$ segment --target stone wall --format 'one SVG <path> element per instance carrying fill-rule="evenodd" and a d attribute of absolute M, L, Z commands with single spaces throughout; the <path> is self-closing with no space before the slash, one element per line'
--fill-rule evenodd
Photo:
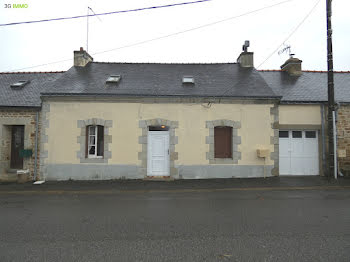
<path fill-rule="evenodd" d="M 34 175 L 35 157 L 35 141 L 36 119 L 36 115 L 37 109 L 27 109 L 5 108 L 0 108 L 0 177 L 2 181 L 7 180 L 10 167 L 11 151 L 11 130 L 13 125 L 24 125 L 24 149 L 32 149 L 33 153 L 32 156 L 28 158 L 24 158 L 23 163 L 23 169 L 30 169 L 30 176 L 32 179 Z M 38 146 L 38 150 L 37 169 L 39 175 L 39 166 L 40 146 Z M 39 126 L 38 143 L 40 140 L 40 113 L 39 116 Z"/>
<path fill-rule="evenodd" d="M 338 152 L 342 150 L 346 150 L 346 157 L 342 157 L 338 156 L 339 166 L 341 171 L 349 174 L 350 176 L 350 105 L 341 105 L 338 111 L 337 133 L 338 137 Z"/>

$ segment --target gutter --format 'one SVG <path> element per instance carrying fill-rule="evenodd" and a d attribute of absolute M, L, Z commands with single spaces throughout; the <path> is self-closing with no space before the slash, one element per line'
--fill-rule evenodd
<path fill-rule="evenodd" d="M 104 94 L 98 93 L 87 93 L 83 94 L 79 93 L 41 93 L 41 98 L 48 97 L 93 97 L 91 98 L 100 97 L 132 97 L 143 98 L 147 97 L 154 98 L 206 98 L 223 99 L 227 98 L 246 99 L 258 99 L 262 100 L 269 99 L 279 100 L 283 97 L 281 96 L 217 96 L 195 95 L 182 95 L 178 94 L 172 95 L 161 95 L 147 94 L 143 95 L 137 94 L 114 94 L 102 93 Z"/>

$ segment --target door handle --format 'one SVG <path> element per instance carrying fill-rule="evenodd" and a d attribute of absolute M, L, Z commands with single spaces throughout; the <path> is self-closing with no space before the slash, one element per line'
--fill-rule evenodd
<path fill-rule="evenodd" d="M 168 148 L 168 150 L 168 156 L 170 153 Z"/>

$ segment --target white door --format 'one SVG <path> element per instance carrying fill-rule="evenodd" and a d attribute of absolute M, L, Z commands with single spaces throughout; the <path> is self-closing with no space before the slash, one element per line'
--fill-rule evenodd
<path fill-rule="evenodd" d="M 148 151 L 147 160 L 148 158 L 147 167 L 147 176 L 169 176 L 169 131 L 148 131 Z"/>
<path fill-rule="evenodd" d="M 279 136 L 279 145 L 280 175 L 318 175 L 319 173 L 318 135 L 317 131 L 311 131 L 292 130 L 288 131 L 280 131 Z"/>

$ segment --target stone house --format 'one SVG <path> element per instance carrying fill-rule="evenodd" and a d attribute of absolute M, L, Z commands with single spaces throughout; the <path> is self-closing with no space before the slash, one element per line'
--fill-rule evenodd
<path fill-rule="evenodd" d="M 1 134 L 1 173 L 11 170 L 11 126 L 24 125 L 24 149 L 32 149 L 33 155 L 23 161 L 23 169 L 30 169 L 31 177 L 46 180 L 137 179 L 185 179 L 251 177 L 265 177 L 283 175 L 324 175 L 326 160 L 327 130 L 326 115 L 327 87 L 327 72 L 301 71 L 301 59 L 289 58 L 280 70 L 256 70 L 253 65 L 253 53 L 244 51 L 235 63 L 195 64 L 119 63 L 94 62 L 91 56 L 82 49 L 74 52 L 74 66 L 64 73 L 18 74 L 0 74 L 0 83 L 2 95 L 0 116 Z M 343 173 L 350 167 L 350 94 L 349 90 L 350 72 L 335 72 L 335 92 L 338 103 L 338 143 L 340 168 Z M 28 79 L 24 76 L 32 76 L 22 89 L 11 88 L 12 82 Z"/>
<path fill-rule="evenodd" d="M 74 52 L 74 65 L 41 94 L 42 104 L 42 134 L 45 138 L 41 144 L 40 175 L 44 180 L 123 179 L 182 179 L 205 178 L 258 177 L 278 175 L 278 106 L 280 97 L 274 93 L 257 70 L 253 66 L 253 53 L 243 52 L 236 63 L 200 64 L 113 63 L 94 62 L 91 56 L 82 50 Z"/>
<path fill-rule="evenodd" d="M 56 79 L 62 72 L 39 72 L 37 73 L 0 73 L 0 181 L 9 181 L 17 179 L 17 170 L 27 170 L 31 180 L 38 173 L 39 167 L 39 151 L 41 116 L 41 106 L 40 93 L 45 86 L 50 82 Z"/>

